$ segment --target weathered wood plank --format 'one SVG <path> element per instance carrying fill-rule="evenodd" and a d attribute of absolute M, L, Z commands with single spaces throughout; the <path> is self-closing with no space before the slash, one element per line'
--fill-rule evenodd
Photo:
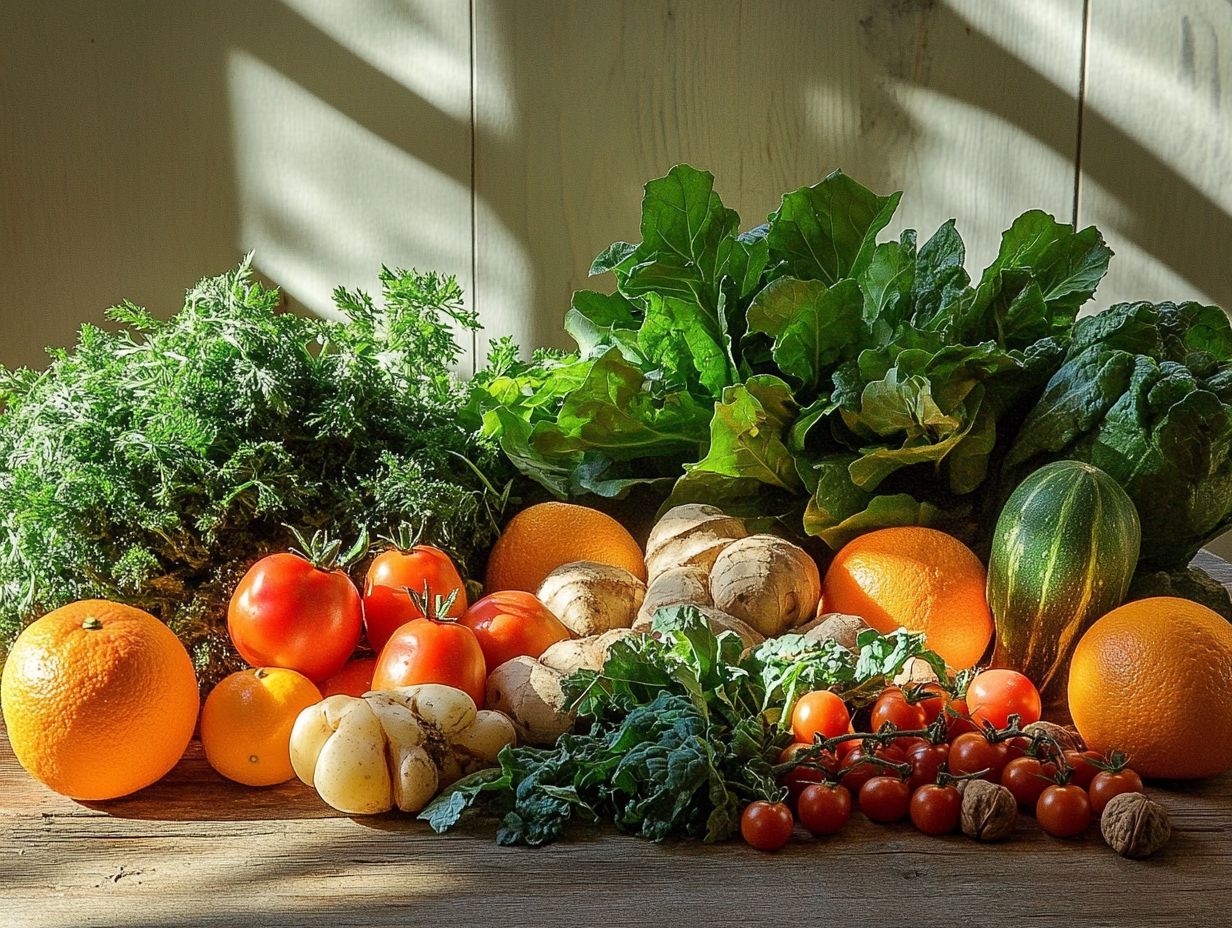
<path fill-rule="evenodd" d="M 1023 4 L 880 2 L 829 4 L 801 2 L 567 2 L 536 0 L 515 4 L 479 0 L 475 7 L 477 301 L 485 323 L 494 334 L 512 333 L 524 346 L 566 343 L 560 322 L 594 255 L 616 238 L 637 239 L 641 185 L 682 160 L 715 172 L 720 193 L 751 227 L 762 221 L 784 191 L 815 182 L 838 166 L 881 193 L 905 188 L 899 223 L 930 232 L 954 215 L 971 247 L 970 264 L 981 266 L 996 250 L 1000 232 L 1023 210 L 1039 206 L 1067 219 L 1072 213 L 1082 22 L 1081 0 Z"/>
<path fill-rule="evenodd" d="M 1097 297 L 1100 306 L 1123 300 L 1201 300 L 1232 310 L 1232 274 L 1228 266 L 1228 242 L 1232 235 L 1232 7 L 1224 0 L 1194 0 L 1164 4 L 1141 0 L 1091 0 L 1081 160 L 1080 220 L 1100 227 L 1117 254 Z"/>
<path fill-rule="evenodd" d="M 581 831 L 574 839 L 540 850 L 498 848 L 481 822 L 463 833 L 438 836 L 404 817 L 345 818 L 331 811 L 298 782 L 254 791 L 223 780 L 206 765 L 197 743 L 167 779 L 134 796 L 108 803 L 79 804 L 44 790 L 21 772 L 5 739 L 0 737 L 0 924 L 29 928 L 228 926 L 240 922 L 270 926 L 364 926 L 522 924 L 541 926 L 692 924 L 775 926 L 807 918 L 810 924 L 862 926 L 992 924 L 1005 920 L 1052 925 L 1075 919 L 1092 926 L 1223 924 L 1232 901 L 1226 875 L 1232 863 L 1232 775 L 1190 784 L 1152 784 L 1149 791 L 1173 814 L 1174 840 L 1160 855 L 1145 862 L 1123 861 L 1106 848 L 1094 828 L 1076 842 L 1050 839 L 1023 816 L 1011 841 L 982 847 L 962 837 L 924 838 L 907 825 L 875 826 L 857 814 L 843 834 L 829 840 L 798 839 L 779 855 L 759 854 L 736 842 L 719 848 L 684 842 L 656 845 L 602 830 Z M 1232 565 L 1203 554 L 1197 563 L 1232 585 Z"/>
<path fill-rule="evenodd" d="M 374 287 L 381 262 L 455 273 L 471 294 L 470 18 L 468 4 L 445 0 L 336 5 L 304 2 L 179 4 L 126 0 L 101 5 L 87 0 L 11 5 L 3 10 L 4 54 L 0 56 L 0 256 L 0 364 L 43 366 L 43 347 L 69 344 L 82 321 L 102 322 L 104 308 L 129 297 L 163 317 L 181 307 L 184 290 L 204 274 L 222 273 L 255 247 L 258 268 L 282 285 L 291 303 L 315 312 L 329 312 L 334 285 Z"/>

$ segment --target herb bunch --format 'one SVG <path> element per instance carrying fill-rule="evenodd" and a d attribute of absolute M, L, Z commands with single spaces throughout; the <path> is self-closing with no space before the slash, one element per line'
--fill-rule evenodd
<path fill-rule="evenodd" d="M 234 664 L 225 628 L 226 603 L 236 582 L 255 559 L 290 542 L 289 525 L 307 533 L 323 527 L 346 539 L 386 533 L 407 521 L 474 573 L 496 533 L 506 467 L 497 451 L 458 423 L 465 390 L 449 371 L 461 354 L 453 331 L 479 328 L 454 278 L 383 268 L 380 302 L 360 291 L 339 288 L 334 295 L 341 322 L 278 312 L 279 292 L 256 283 L 248 259 L 232 272 L 202 281 L 188 293 L 183 310 L 165 322 L 129 302 L 108 311 L 122 329 L 114 333 L 86 324 L 74 351 L 54 350 L 49 370 L 0 373 L 0 597 L 0 646 L 8 646 L 27 620 L 82 597 L 104 597 L 131 603 L 161 617 L 186 641 L 206 684 Z"/>

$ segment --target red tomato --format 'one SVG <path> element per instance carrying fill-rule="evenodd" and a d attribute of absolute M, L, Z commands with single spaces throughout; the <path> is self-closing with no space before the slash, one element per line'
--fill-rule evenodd
<path fill-rule="evenodd" d="M 812 784 L 822 782 L 828 772 L 836 771 L 838 764 L 833 752 L 825 751 L 809 762 L 818 766 L 799 766 L 787 772 L 782 778 L 782 784 L 788 789 L 790 797 L 793 801 L 797 800 L 805 788 Z M 811 745 L 799 742 L 787 746 L 779 755 L 778 762 L 785 763 L 793 759 L 799 751 L 809 748 Z"/>
<path fill-rule="evenodd" d="M 818 783 L 806 787 L 800 795 L 797 804 L 800 822 L 810 832 L 815 835 L 828 835 L 836 833 L 846 824 L 850 817 L 852 809 L 852 797 L 846 786 Z"/>
<path fill-rule="evenodd" d="M 921 705 L 908 703 L 902 691 L 896 687 L 886 689 L 875 702 L 870 716 L 870 726 L 873 732 L 880 731 L 887 723 L 899 731 L 918 730 L 925 727 L 925 711 Z"/>
<path fill-rule="evenodd" d="M 976 773 L 987 770 L 983 778 L 995 783 L 999 781 L 1001 773 L 1007 762 L 1007 748 L 1003 742 L 989 742 L 981 732 L 968 732 L 958 736 L 951 744 L 949 755 L 949 768 L 951 773 L 963 775 Z"/>
<path fill-rule="evenodd" d="M 771 803 L 761 800 L 750 803 L 741 815 L 741 833 L 746 843 L 760 851 L 773 851 L 783 848 L 790 838 L 794 822 L 790 808 L 782 803 Z"/>
<path fill-rule="evenodd" d="M 293 669 L 318 684 L 339 671 L 354 652 L 361 633 L 362 605 L 359 593 L 344 571 L 319 569 L 304 558 L 292 553 L 278 553 L 259 560 L 243 577 L 232 596 L 228 611 L 228 632 L 241 658 L 252 665 Z"/>
<path fill-rule="evenodd" d="M 795 741 L 812 744 L 817 736 L 823 739 L 834 737 L 847 733 L 850 723 L 850 715 L 844 700 L 836 694 L 826 690 L 807 692 L 797 700 L 792 712 L 792 728 Z"/>
<path fill-rule="evenodd" d="M 1080 787 L 1072 785 L 1053 785 L 1046 788 L 1040 797 L 1036 806 L 1036 818 L 1043 830 L 1054 837 L 1073 837 L 1085 831 L 1091 820 L 1091 807 L 1087 793 Z"/>
<path fill-rule="evenodd" d="M 893 763 L 903 763 L 907 759 L 895 745 L 878 746 L 870 752 L 863 743 L 857 742 L 857 747 L 848 753 L 841 763 L 841 769 L 848 771 L 843 776 L 843 783 L 852 793 L 858 793 L 864 783 L 873 778 L 888 773 L 887 768 L 864 759 L 870 754 L 883 760 Z"/>
<path fill-rule="evenodd" d="M 1022 674 L 1008 669 L 993 669 L 980 672 L 971 681 L 966 697 L 972 719 L 978 724 L 988 723 L 999 729 L 1006 728 L 1011 715 L 1017 714 L 1023 726 L 1040 720 L 1042 709 L 1040 696 L 1036 688 L 1028 678 Z"/>
<path fill-rule="evenodd" d="M 481 599 L 468 609 L 460 621 L 474 633 L 483 651 L 488 668 L 494 668 L 515 657 L 526 656 L 537 658 L 552 644 L 572 637 L 570 631 L 532 594 L 515 589 L 494 593 Z"/>
<path fill-rule="evenodd" d="M 963 733 L 979 731 L 978 727 L 970 718 L 966 699 L 961 697 L 948 700 L 944 709 L 946 720 L 947 736 L 952 741 Z"/>
<path fill-rule="evenodd" d="M 950 748 L 949 744 L 930 744 L 926 742 L 907 752 L 907 761 L 912 765 L 912 771 L 908 779 L 908 784 L 913 790 L 936 782 L 938 772 L 942 764 L 948 763 Z"/>
<path fill-rule="evenodd" d="M 433 605 L 437 596 L 445 597 L 457 593 L 446 615 L 457 618 L 467 610 L 467 599 L 464 584 L 455 565 L 446 553 L 430 545 L 416 545 L 406 550 L 395 548 L 378 555 L 370 565 L 365 581 L 363 598 L 365 625 L 369 644 L 378 654 L 396 629 L 405 623 L 425 616 L 407 591 L 422 594 L 426 584 L 430 595 L 429 607 Z"/>
<path fill-rule="evenodd" d="M 1116 771 L 1100 771 L 1093 778 L 1088 789 L 1092 814 L 1100 816 L 1111 799 L 1117 795 L 1124 793 L 1142 792 L 1144 788 L 1140 776 L 1131 769 L 1126 768 Z"/>
<path fill-rule="evenodd" d="M 372 690 L 372 682 L 377 658 L 360 658 L 351 660 L 338 672 L 325 681 L 319 688 L 323 697 L 342 694 L 358 697 Z"/>
<path fill-rule="evenodd" d="M 942 711 L 947 701 L 947 695 L 944 689 L 937 683 L 926 683 L 919 687 L 915 695 L 915 702 L 924 712 L 924 718 L 925 726 L 931 725 Z"/>
<path fill-rule="evenodd" d="M 1019 805 L 1028 808 L 1034 808 L 1044 790 L 1052 783 L 1055 775 L 1055 768 L 1050 764 L 1044 764 L 1037 758 L 1022 756 L 1008 760 L 1000 776 L 1000 783 L 1011 791 Z"/>
<path fill-rule="evenodd" d="M 1069 783 L 1085 789 L 1089 788 L 1095 776 L 1099 772 L 1099 768 L 1093 765 L 1090 761 L 1102 762 L 1102 755 L 1094 751 L 1087 751 L 1065 750 L 1063 754 L 1065 761 L 1073 770 Z"/>
<path fill-rule="evenodd" d="M 938 836 L 952 833 L 959 825 L 961 808 L 961 795 L 955 786 L 930 784 L 921 787 L 914 792 L 911 798 L 909 810 L 911 820 L 918 830 L 929 836 Z"/>
<path fill-rule="evenodd" d="M 411 621 L 398 628 L 379 655 L 372 683 L 373 689 L 379 691 L 415 684 L 436 683 L 452 686 L 469 694 L 479 708 L 485 704 L 486 665 L 483 651 L 474 633 L 468 628 L 455 621 L 437 621 L 425 618 Z"/>
<path fill-rule="evenodd" d="M 881 823 L 898 822 L 907 816 L 912 793 L 906 781 L 896 776 L 877 775 L 866 781 L 859 790 L 858 804 L 860 809 L 870 820 Z"/>

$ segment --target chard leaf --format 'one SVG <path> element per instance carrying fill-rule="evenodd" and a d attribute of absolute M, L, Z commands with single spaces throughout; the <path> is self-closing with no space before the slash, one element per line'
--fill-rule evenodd
<path fill-rule="evenodd" d="M 646 296 L 647 307 L 644 321 L 637 335 L 638 344 L 645 358 L 662 369 L 670 380 L 690 391 L 717 397 L 735 378 L 723 335 L 716 320 L 698 316 L 694 305 L 678 298 L 651 293 Z"/>
<path fill-rule="evenodd" d="M 578 345 L 578 350 L 583 357 L 590 357 L 601 353 L 617 339 L 619 330 L 635 330 L 639 324 L 634 305 L 620 294 L 606 294 L 593 291 L 577 291 L 573 295 L 570 309 L 565 316 L 564 329 Z"/>
<path fill-rule="evenodd" d="M 912 299 L 914 316 L 918 325 L 926 325 L 945 309 L 956 303 L 971 281 L 964 268 L 965 246 L 952 219 L 941 225 L 934 234 L 919 250 L 914 269 Z"/>
<path fill-rule="evenodd" d="M 784 196 L 778 210 L 770 215 L 767 237 L 771 261 L 777 275 L 819 280 L 829 286 L 846 277 L 859 277 L 872 258 L 878 233 L 889 223 L 901 197 L 901 192 L 881 198 L 838 170 L 816 185 L 801 188 Z"/>
<path fill-rule="evenodd" d="M 641 222 L 642 242 L 622 263 L 617 275 L 621 292 L 630 297 L 652 292 L 693 302 L 712 319 L 716 318 L 721 280 L 727 272 L 738 230 L 739 218 L 735 212 L 724 207 L 714 188 L 714 175 L 682 164 L 672 168 L 665 177 L 650 181 L 645 187 Z M 747 257 L 741 273 L 747 272 Z"/>
<path fill-rule="evenodd" d="M 798 381 L 806 395 L 815 392 L 821 386 L 824 374 L 839 362 L 855 354 L 864 337 L 862 293 L 856 281 L 848 278 L 829 288 L 819 281 L 780 277 L 758 293 L 748 311 L 749 329 L 774 337 L 772 356 L 781 371 Z"/>
<path fill-rule="evenodd" d="M 784 442 L 785 431 L 794 414 L 795 408 L 790 388 L 784 381 L 767 374 L 748 379 L 747 383 L 726 388 L 721 403 L 716 404 L 711 425 L 709 450 L 700 462 L 686 466 L 685 482 L 695 473 L 709 473 L 731 478 L 750 478 L 760 483 L 790 491 L 800 487 L 793 459 Z"/>

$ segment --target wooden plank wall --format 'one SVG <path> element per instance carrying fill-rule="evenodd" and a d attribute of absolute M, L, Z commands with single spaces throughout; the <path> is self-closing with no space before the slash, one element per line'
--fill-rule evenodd
<path fill-rule="evenodd" d="M 0 56 L 0 363 L 39 365 L 43 346 L 69 343 L 78 324 L 124 296 L 170 313 L 187 285 L 256 248 L 258 265 L 300 308 L 326 314 L 333 284 L 373 285 L 381 261 L 437 268 L 459 275 L 491 334 L 512 334 L 525 344 L 562 344 L 560 320 L 593 255 L 613 238 L 635 236 L 641 183 L 682 159 L 712 169 L 727 200 L 753 225 L 775 206 L 778 193 L 841 167 L 878 190 L 905 189 L 900 221 L 924 230 L 957 215 L 977 266 L 995 249 L 999 232 L 1019 211 L 1036 205 L 1102 228 L 1119 254 L 1095 305 L 1131 298 L 1195 298 L 1232 307 L 1232 49 L 1232 6 L 1224 0 L 826 0 L 359 0 L 343 5 L 317 0 L 169 4 L 154 0 L 64 0 L 55 4 L 10 4 L 0 14 L 6 52 Z"/>

